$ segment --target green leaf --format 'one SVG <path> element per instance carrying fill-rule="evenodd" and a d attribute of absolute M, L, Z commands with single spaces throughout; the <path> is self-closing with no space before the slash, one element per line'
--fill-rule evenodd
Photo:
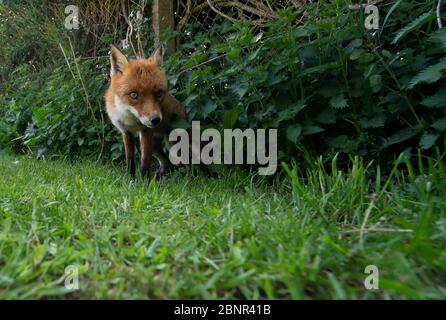
<path fill-rule="evenodd" d="M 367 64 L 371 62 L 375 59 L 375 56 L 373 54 L 369 53 L 363 53 L 365 54 L 361 54 L 359 58 L 359 63 L 363 64 Z"/>
<path fill-rule="evenodd" d="M 297 126 L 292 126 L 288 127 L 286 135 L 288 140 L 293 143 L 296 143 L 298 138 L 301 135 L 302 131 L 302 127 L 299 125 L 295 125 Z"/>
<path fill-rule="evenodd" d="M 423 83 L 429 84 L 433 83 L 437 81 L 443 77 L 443 74 L 446 70 L 446 58 L 443 58 L 441 61 L 435 64 L 428 67 L 422 71 L 411 80 L 409 84 L 409 88 L 411 89 L 417 85 Z"/>
<path fill-rule="evenodd" d="M 225 129 L 230 129 L 234 127 L 238 119 L 240 112 L 240 111 L 239 107 L 235 107 L 235 108 L 225 111 L 223 115 L 223 125 Z"/>
<path fill-rule="evenodd" d="M 181 117 L 174 117 L 173 121 L 172 119 L 170 124 L 172 128 L 176 128 L 189 129 L 191 128 L 191 123 L 185 119 Z M 119 144 L 119 147 L 121 147 L 121 144 Z"/>
<path fill-rule="evenodd" d="M 203 118 L 207 118 L 208 115 L 217 109 L 217 104 L 213 101 L 210 99 L 209 99 L 204 106 L 202 110 L 202 114 Z"/>
<path fill-rule="evenodd" d="M 361 55 L 364 51 L 363 49 L 354 49 L 350 55 L 350 60 L 355 60 L 359 59 Z"/>
<path fill-rule="evenodd" d="M 400 130 L 394 134 L 389 137 L 385 142 L 383 148 L 386 148 L 392 145 L 403 142 L 413 137 L 418 134 L 421 130 L 421 126 L 416 126 L 418 127 L 407 128 Z"/>
<path fill-rule="evenodd" d="M 344 149 L 350 142 L 349 138 L 345 135 L 341 135 L 331 138 L 329 138 L 327 142 L 330 147 L 336 149 Z"/>
<path fill-rule="evenodd" d="M 241 52 L 241 49 L 239 48 L 235 48 L 231 50 L 227 55 L 228 60 L 233 60 L 239 57 Z"/>
<path fill-rule="evenodd" d="M 188 106 L 192 104 L 192 102 L 194 102 L 199 96 L 199 94 L 195 93 L 193 94 L 189 94 L 185 100 L 183 101 L 183 105 L 187 107 Z"/>
<path fill-rule="evenodd" d="M 32 252 L 31 257 L 32 255 L 32 260 L 34 265 L 38 265 L 43 259 L 44 258 L 47 251 L 47 250 L 45 245 L 38 245 Z"/>
<path fill-rule="evenodd" d="M 188 67 L 193 67 L 207 60 L 208 59 L 208 55 L 205 53 L 199 52 L 197 52 L 193 54 L 188 61 L 187 64 Z"/>
<path fill-rule="evenodd" d="M 317 115 L 316 120 L 318 122 L 322 124 L 332 124 L 336 123 L 337 117 L 336 110 L 332 108 L 327 108 Z"/>
<path fill-rule="evenodd" d="M 303 128 L 303 135 L 311 135 L 325 131 L 326 130 L 318 126 L 310 125 L 308 125 Z"/>
<path fill-rule="evenodd" d="M 248 60 L 251 61 L 255 60 L 262 49 L 262 47 L 259 48 L 253 52 L 248 56 Z"/>
<path fill-rule="evenodd" d="M 342 92 L 342 86 L 338 83 L 340 82 L 331 81 L 327 81 L 323 83 L 323 86 L 317 89 L 317 93 L 321 95 L 326 98 L 329 98 L 334 96 L 340 92 L 341 90 Z"/>
<path fill-rule="evenodd" d="M 36 122 L 39 126 L 44 126 L 46 121 L 46 114 L 45 109 L 40 108 L 36 106 L 34 106 L 31 108 L 33 116 Z"/>
<path fill-rule="evenodd" d="M 442 48 L 446 48 L 446 28 L 441 28 L 436 31 L 429 36 L 428 41 L 432 43 L 438 43 L 440 44 Z"/>
<path fill-rule="evenodd" d="M 380 281 L 380 283 L 381 290 L 386 290 L 386 292 L 398 293 L 399 294 L 410 299 L 420 299 L 420 292 L 411 288 L 401 281 L 399 281 L 391 279 L 384 278 L 380 278 L 379 283 Z"/>
<path fill-rule="evenodd" d="M 440 131 L 442 131 L 446 130 L 446 117 L 442 117 L 444 118 L 438 120 L 434 122 L 431 126 L 432 127 Z"/>
<path fill-rule="evenodd" d="M 304 27 L 298 27 L 300 28 L 296 28 L 295 33 L 294 33 L 296 37 L 300 38 L 301 37 L 306 37 L 310 35 L 311 35 L 311 31 L 308 28 Z"/>
<path fill-rule="evenodd" d="M 271 124 L 274 128 L 279 126 L 281 122 L 293 119 L 298 113 L 306 107 L 305 101 L 306 100 L 302 99 L 286 108 L 285 110 L 278 112 L 277 117 L 273 120 Z"/>
<path fill-rule="evenodd" d="M 350 44 L 351 47 L 357 48 L 362 46 L 363 42 L 363 40 L 361 39 L 354 39 Z"/>
<path fill-rule="evenodd" d="M 329 104 L 332 108 L 339 109 L 343 109 L 347 107 L 348 107 L 348 103 L 343 92 L 339 92 L 337 95 L 331 98 Z"/>
<path fill-rule="evenodd" d="M 245 95 L 247 92 L 249 88 L 249 83 L 247 82 L 242 82 L 240 83 L 235 83 L 235 84 L 231 86 L 232 91 L 237 95 L 239 99 L 242 99 Z"/>
<path fill-rule="evenodd" d="M 375 128 L 384 126 L 386 118 L 386 117 L 383 113 L 379 113 L 377 114 L 371 118 L 361 118 L 359 122 L 363 128 Z"/>
<path fill-rule="evenodd" d="M 392 53 L 390 51 L 383 49 L 381 52 L 381 54 L 385 57 L 389 59 L 392 57 Z"/>
<path fill-rule="evenodd" d="M 434 18 L 434 11 L 432 10 L 423 14 L 404 27 L 404 28 L 400 29 L 391 44 L 395 44 L 399 42 L 399 40 L 409 33 L 417 29 L 418 29 L 426 23 L 430 21 Z"/>
<path fill-rule="evenodd" d="M 333 63 L 329 63 L 305 69 L 301 72 L 301 75 L 309 75 L 315 73 L 319 73 L 327 71 L 333 69 L 337 69 L 339 66 L 339 64 L 335 62 L 331 62 Z"/>
<path fill-rule="evenodd" d="M 371 88 L 373 93 L 376 93 L 380 91 L 382 87 L 382 79 L 381 75 L 373 75 L 369 78 L 370 86 Z"/>
<path fill-rule="evenodd" d="M 382 33 L 382 31 L 385 27 L 389 18 L 390 17 L 391 17 L 394 10 L 399 6 L 402 1 L 403 0 L 397 0 L 389 10 L 384 20 L 383 25 L 381 31 Z"/>
<path fill-rule="evenodd" d="M 429 108 L 441 108 L 446 107 L 446 90 L 443 90 L 431 96 L 427 97 L 419 103 Z"/>
<path fill-rule="evenodd" d="M 269 76 L 268 81 L 268 85 L 272 87 L 272 86 L 289 81 L 289 77 L 286 75 L 282 73 L 271 73 Z"/>
<path fill-rule="evenodd" d="M 439 135 L 435 134 L 425 133 L 421 138 L 419 144 L 420 148 L 424 150 L 429 149 L 434 145 L 436 141 L 439 137 Z"/>

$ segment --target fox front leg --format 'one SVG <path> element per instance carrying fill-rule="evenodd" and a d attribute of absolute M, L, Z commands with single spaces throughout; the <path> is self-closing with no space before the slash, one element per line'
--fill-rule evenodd
<path fill-rule="evenodd" d="M 151 130 L 143 130 L 140 134 L 140 139 L 141 161 L 141 174 L 143 178 L 150 178 L 150 174 L 152 154 L 153 152 L 154 142 L 153 131 Z"/>
<path fill-rule="evenodd" d="M 162 141 L 158 139 L 155 144 L 154 147 L 153 153 L 154 157 L 158 160 L 159 166 L 156 175 L 158 181 L 161 181 L 164 175 L 171 169 L 170 166 L 170 162 L 168 158 L 165 154 L 162 148 Z"/>
<path fill-rule="evenodd" d="M 134 179 L 135 176 L 135 158 L 134 160 L 135 152 L 135 142 L 134 137 L 131 133 L 127 132 L 123 133 L 123 139 L 125 150 L 125 156 L 126 160 L 127 170 Z"/>

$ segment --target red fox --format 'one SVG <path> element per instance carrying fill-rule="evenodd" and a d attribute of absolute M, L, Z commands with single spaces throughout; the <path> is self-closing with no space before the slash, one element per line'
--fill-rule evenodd
<path fill-rule="evenodd" d="M 110 58 L 111 66 L 111 83 L 104 96 L 105 100 L 106 111 L 110 119 L 122 134 L 125 150 L 125 156 L 128 170 L 133 178 L 135 174 L 135 136 L 139 134 L 141 157 L 141 173 L 143 177 L 148 177 L 150 172 L 152 155 L 159 161 L 159 168 L 157 172 L 158 180 L 164 175 L 170 163 L 168 157 L 164 154 L 162 146 L 163 139 L 169 134 L 171 119 L 175 115 L 185 118 L 186 112 L 182 105 L 172 96 L 168 92 L 168 85 L 165 73 L 161 68 L 163 60 L 162 46 L 160 47 L 147 59 L 128 60 L 116 47 L 112 45 Z"/>

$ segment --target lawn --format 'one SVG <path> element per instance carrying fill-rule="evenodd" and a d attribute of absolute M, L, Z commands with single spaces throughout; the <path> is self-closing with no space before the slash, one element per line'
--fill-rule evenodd
<path fill-rule="evenodd" d="M 58 298 L 65 299 L 124 298 L 128 299 L 203 298 L 342 299 L 421 298 L 438 299 L 446 297 L 446 179 L 442 166 L 437 161 L 419 161 L 425 174 L 417 176 L 413 172 L 419 170 L 403 162 L 390 177 L 384 177 L 373 165 L 367 166 L 357 159 L 352 161 L 349 172 L 341 173 L 333 162 L 328 172 L 316 163 L 313 170 L 289 172 L 294 177 L 266 182 L 241 171 L 224 168 L 217 179 L 189 175 L 186 171 L 178 171 L 160 184 L 155 182 L 133 181 L 123 173 L 123 169 L 86 160 L 72 164 L 65 161 L 41 161 L 28 156 L 16 157 L 1 155 L 0 163 L 0 299 Z M 79 291 L 64 288 L 64 269 L 71 265 L 79 269 Z M 379 289 L 369 291 L 364 287 L 365 267 L 375 265 L 379 271 Z"/>

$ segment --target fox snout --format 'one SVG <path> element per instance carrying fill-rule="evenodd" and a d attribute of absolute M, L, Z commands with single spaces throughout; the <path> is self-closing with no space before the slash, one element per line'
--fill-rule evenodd
<path fill-rule="evenodd" d="M 160 105 L 155 101 L 151 101 L 149 100 L 142 104 L 142 107 L 138 110 L 139 116 L 139 120 L 142 124 L 143 125 L 149 128 L 154 128 L 158 126 L 161 122 L 162 120 L 162 113 Z"/>
<path fill-rule="evenodd" d="M 150 128 L 154 128 L 158 126 L 162 120 L 162 114 L 155 114 L 153 115 L 140 117 L 140 120 L 143 125 L 148 127 Z"/>

